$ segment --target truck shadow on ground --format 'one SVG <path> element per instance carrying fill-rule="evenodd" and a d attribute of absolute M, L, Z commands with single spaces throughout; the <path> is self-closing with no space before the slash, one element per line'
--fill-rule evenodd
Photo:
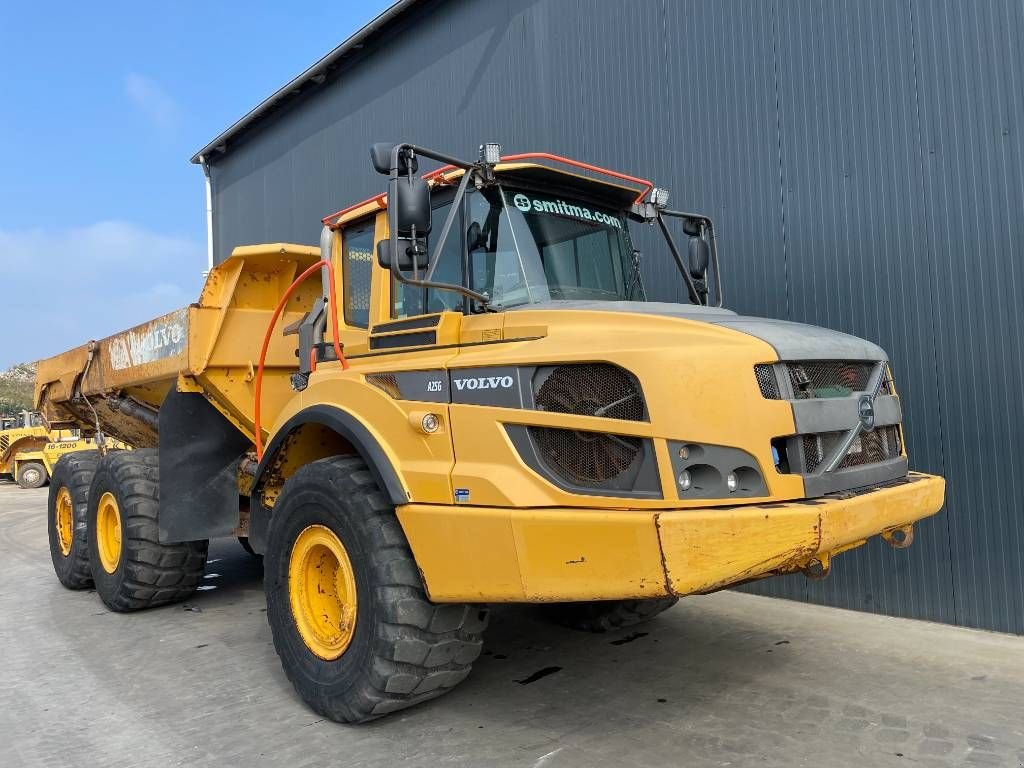
<path fill-rule="evenodd" d="M 672 719 L 698 712 L 703 705 L 728 695 L 744 697 L 756 675 L 775 674 L 795 659 L 785 646 L 791 641 L 733 614 L 708 609 L 708 598 L 687 598 L 657 618 L 640 625 L 611 632 L 595 634 L 569 629 L 549 620 L 550 606 L 493 605 L 483 650 L 469 678 L 447 696 L 365 726 L 375 730 L 406 722 L 432 723 L 438 716 L 472 722 L 476 728 L 507 728 L 514 722 L 520 727 L 568 734 L 600 722 L 611 728 L 634 727 L 642 709 L 649 720 L 653 712 Z M 230 614 L 244 606 L 248 614 L 264 611 L 262 560 L 246 553 L 236 541 L 224 539 L 212 543 L 203 588 L 185 604 L 158 608 L 144 614 L 191 610 L 209 615 Z M 279 669 L 260 670 L 261 681 L 276 688 L 299 708 L 305 707 Z M 270 643 L 270 628 L 262 621 L 257 628 L 261 640 Z M 506 703 L 503 709 L 483 705 L 497 697 Z"/>
<path fill-rule="evenodd" d="M 484 648 L 469 678 L 450 694 L 409 712 L 471 707 L 476 717 L 483 707 L 473 707 L 474 701 L 500 696 L 532 720 L 543 716 L 553 727 L 568 714 L 570 723 L 578 718 L 629 719 L 631 706 L 655 704 L 677 717 L 680 708 L 700 708 L 704 702 L 719 700 L 733 688 L 739 694 L 755 676 L 777 672 L 793 661 L 788 638 L 732 614 L 705 610 L 711 597 L 686 598 L 663 615 L 638 626 L 597 634 L 568 629 L 550 620 L 551 606 L 517 605 L 491 605 L 491 622 L 485 635 Z M 211 545 L 210 561 L 204 586 L 216 588 L 199 591 L 191 603 L 205 610 L 237 598 L 237 590 L 262 590 L 262 561 L 244 552 L 236 541 L 222 540 Z M 551 700 L 552 696 L 570 698 L 574 703 L 571 713 Z M 372 727 L 384 727 L 395 718 L 384 718 Z M 280 683 L 294 696 L 282 674 Z"/>

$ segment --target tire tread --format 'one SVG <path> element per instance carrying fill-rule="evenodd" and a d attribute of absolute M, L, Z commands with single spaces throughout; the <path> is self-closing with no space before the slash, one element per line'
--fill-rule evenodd
<path fill-rule="evenodd" d="M 285 663 L 285 673 L 317 714 L 342 722 L 365 722 L 448 692 L 466 677 L 482 649 L 482 634 L 487 624 L 487 611 L 485 607 L 460 604 L 432 604 L 427 598 L 414 557 L 389 500 L 380 491 L 362 459 L 350 457 L 334 457 L 312 462 L 291 479 L 309 476 L 311 481 L 328 482 L 336 499 L 346 499 L 348 508 L 361 511 L 352 521 L 368 543 L 367 550 L 375 595 L 383 613 L 374 631 L 370 668 L 362 680 L 343 696 L 330 697 L 305 690 L 304 681 Z M 286 651 L 281 633 L 272 625 L 276 651 L 284 660 Z M 279 505 L 290 490 L 286 484 Z"/>
<path fill-rule="evenodd" d="M 54 466 L 49 492 L 47 525 L 49 529 L 51 556 L 58 579 L 66 588 L 78 590 L 93 586 L 87 535 L 87 511 L 89 491 L 100 457 L 98 451 L 77 451 L 61 456 Z M 73 545 L 67 559 L 60 552 L 55 532 L 53 515 L 57 496 L 62 487 L 67 487 L 71 495 L 73 511 Z"/>
<path fill-rule="evenodd" d="M 204 540 L 165 544 L 160 544 L 158 529 L 159 497 L 158 453 L 156 449 L 111 452 L 104 459 L 101 469 L 107 472 L 120 493 L 123 543 L 122 550 L 124 576 L 117 591 L 111 594 L 101 594 L 102 600 L 114 611 L 129 612 L 180 601 L 189 598 L 201 583 L 204 574 L 208 550 L 208 541 Z"/>

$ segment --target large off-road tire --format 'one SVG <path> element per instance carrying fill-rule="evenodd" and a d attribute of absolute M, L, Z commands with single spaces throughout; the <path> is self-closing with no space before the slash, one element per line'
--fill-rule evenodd
<path fill-rule="evenodd" d="M 44 465 L 40 462 L 32 461 L 22 463 L 18 467 L 16 480 L 19 486 L 24 489 L 33 489 L 42 487 L 48 480 L 48 474 Z"/>
<path fill-rule="evenodd" d="M 98 451 L 82 451 L 63 455 L 55 464 L 49 489 L 47 523 L 50 552 L 54 570 L 61 584 L 70 589 L 81 589 L 92 586 L 87 533 L 87 517 L 89 490 L 94 473 L 100 457 Z"/>
<path fill-rule="evenodd" d="M 659 598 L 604 601 L 559 603 L 544 605 L 544 611 L 551 620 L 568 627 L 585 631 L 600 633 L 637 625 L 650 619 L 675 605 L 679 599 L 675 597 L 663 597 Z"/>
<path fill-rule="evenodd" d="M 97 592 L 105 604 L 114 611 L 128 612 L 182 600 L 192 595 L 203 578 L 208 548 L 207 540 L 170 544 L 158 543 L 159 483 L 157 449 L 111 452 L 99 461 L 89 492 L 87 525 L 91 571 Z"/>
<path fill-rule="evenodd" d="M 302 698 L 318 713 L 337 722 L 363 722 L 444 694 L 465 678 L 481 650 L 488 614 L 485 607 L 462 604 L 436 605 L 428 601 L 410 548 L 392 507 L 361 459 L 335 456 L 302 467 L 286 483 L 273 511 L 264 566 L 269 619 L 275 647 L 286 673 Z"/>

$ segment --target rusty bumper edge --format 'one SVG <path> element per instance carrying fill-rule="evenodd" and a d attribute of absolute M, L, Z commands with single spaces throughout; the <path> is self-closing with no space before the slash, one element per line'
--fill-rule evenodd
<path fill-rule="evenodd" d="M 897 544 L 902 545 L 912 523 L 939 512 L 944 500 L 944 478 L 910 472 L 907 482 L 843 497 L 826 497 L 789 503 L 741 507 L 725 510 L 676 511 L 660 513 L 656 520 L 668 590 L 677 595 L 703 593 L 762 576 L 805 569 L 810 564 L 827 567 L 832 555 L 862 544 L 869 538 L 899 529 L 905 533 Z"/>

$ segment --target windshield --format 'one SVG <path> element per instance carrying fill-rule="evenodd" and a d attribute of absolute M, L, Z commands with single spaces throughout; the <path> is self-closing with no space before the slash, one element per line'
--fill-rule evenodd
<path fill-rule="evenodd" d="M 495 305 L 504 307 L 563 299 L 644 300 L 642 284 L 633 266 L 633 251 L 624 217 L 618 212 L 569 198 L 498 186 L 483 189 L 479 194 L 470 195 L 467 240 L 470 288 L 487 293 Z"/>

